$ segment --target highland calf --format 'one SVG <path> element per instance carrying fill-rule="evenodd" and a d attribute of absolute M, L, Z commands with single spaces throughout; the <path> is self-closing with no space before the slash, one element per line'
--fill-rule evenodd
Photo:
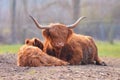
<path fill-rule="evenodd" d="M 63 61 L 54 57 L 49 55 L 42 51 L 43 47 L 43 45 L 41 41 L 39 41 L 39 39 L 34 38 L 30 40 L 28 38 L 25 42 L 25 46 L 24 44 L 20 49 L 18 53 L 17 65 L 20 66 L 28 66 L 32 67 L 43 66 L 57 66 L 68 65 L 68 62 Z"/>
<path fill-rule="evenodd" d="M 86 17 L 82 17 L 77 20 L 74 24 L 70 25 L 66 25 L 58 23 L 51 24 L 47 26 L 43 26 L 38 23 L 36 19 L 35 19 L 31 16 L 30 16 L 34 22 L 36 26 L 40 29 L 43 29 L 43 35 L 45 38 L 44 48 L 43 50 L 48 54 L 56 57 L 60 59 L 64 60 L 68 62 L 72 65 L 85 64 L 91 64 L 95 63 L 97 65 L 101 65 L 106 66 L 106 63 L 100 59 L 99 60 L 97 48 L 94 41 L 91 37 L 82 35 L 77 35 L 79 34 L 74 33 L 72 29 L 76 27 L 81 20 L 85 18 Z"/>

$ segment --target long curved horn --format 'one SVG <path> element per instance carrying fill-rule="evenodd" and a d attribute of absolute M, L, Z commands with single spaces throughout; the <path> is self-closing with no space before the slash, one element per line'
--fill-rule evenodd
<path fill-rule="evenodd" d="M 39 24 L 37 20 L 30 15 L 29 14 L 30 17 L 34 22 L 36 26 L 40 29 L 49 29 L 49 27 L 43 26 Z"/>
<path fill-rule="evenodd" d="M 84 17 L 80 17 L 74 24 L 68 25 L 67 26 L 67 27 L 73 29 L 71 28 L 75 28 L 82 19 L 87 18 L 83 16 Z"/>

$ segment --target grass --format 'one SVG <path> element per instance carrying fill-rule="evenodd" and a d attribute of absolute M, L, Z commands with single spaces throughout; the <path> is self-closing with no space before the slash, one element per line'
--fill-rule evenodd
<path fill-rule="evenodd" d="M 36 73 L 36 70 L 30 70 L 29 69 L 28 74 L 33 75 Z"/>
<path fill-rule="evenodd" d="M 120 42 L 115 42 L 113 45 L 107 42 L 95 42 L 97 43 L 98 51 L 99 55 L 102 56 L 111 57 L 115 57 L 120 58 Z"/>
<path fill-rule="evenodd" d="M 21 45 L 20 44 L 16 44 L 14 45 L 0 45 L 0 54 L 9 53 L 17 53 Z"/>
<path fill-rule="evenodd" d="M 102 42 L 96 41 L 97 46 L 98 48 L 98 52 L 100 56 L 113 57 L 115 57 L 120 58 L 120 42 L 114 42 L 116 43 L 112 45 L 107 42 Z M 9 53 L 17 53 L 21 45 L 22 44 L 18 44 L 16 45 L 0 45 L 0 54 Z"/>

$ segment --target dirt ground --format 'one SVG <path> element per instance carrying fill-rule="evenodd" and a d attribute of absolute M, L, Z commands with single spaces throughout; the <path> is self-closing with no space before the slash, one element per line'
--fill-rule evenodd
<path fill-rule="evenodd" d="M 112 58 L 105 58 L 107 57 L 102 58 L 108 65 L 109 66 L 105 66 L 89 65 L 83 65 L 67 66 L 57 66 L 43 67 L 45 66 L 37 67 L 20 67 L 16 66 L 16 61 L 17 55 L 13 54 L 3 54 L 5 55 L 0 55 L 0 80 L 120 80 L 120 59 L 116 58 L 118 59 Z"/>

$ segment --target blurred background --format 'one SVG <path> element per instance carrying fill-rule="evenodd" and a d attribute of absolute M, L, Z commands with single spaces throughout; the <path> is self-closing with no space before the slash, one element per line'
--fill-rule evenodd
<path fill-rule="evenodd" d="M 95 39 L 101 41 L 106 41 L 112 44 L 117 41 L 120 41 L 120 2 L 117 0 L 0 0 L 0 44 L 20 44 L 25 42 L 23 41 L 27 38 L 39 37 L 42 41 L 43 40 L 42 33 L 42 31 L 37 28 L 34 24 L 32 20 L 30 19 L 29 15 L 31 15 L 37 19 L 42 25 L 46 25 L 50 23 L 54 23 L 57 22 L 65 24 L 71 24 L 75 22 L 80 16 L 86 16 L 87 18 L 81 21 L 81 22 L 74 30 L 76 33 L 81 34 L 92 36 Z"/>

